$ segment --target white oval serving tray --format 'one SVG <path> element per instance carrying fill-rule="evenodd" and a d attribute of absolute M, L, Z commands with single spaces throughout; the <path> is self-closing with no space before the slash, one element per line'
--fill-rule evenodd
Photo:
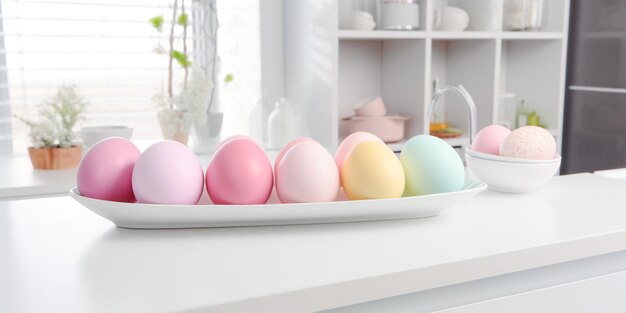
<path fill-rule="evenodd" d="M 469 180 L 461 191 L 421 196 L 387 199 L 284 204 L 244 205 L 170 205 L 150 204 L 115 202 L 83 197 L 75 186 L 70 191 L 70 195 L 83 206 L 114 223 L 117 227 L 146 229 L 163 228 L 193 228 L 304 224 L 348 222 L 417 218 L 434 216 L 446 209 L 470 197 L 486 188 L 485 183 Z"/>

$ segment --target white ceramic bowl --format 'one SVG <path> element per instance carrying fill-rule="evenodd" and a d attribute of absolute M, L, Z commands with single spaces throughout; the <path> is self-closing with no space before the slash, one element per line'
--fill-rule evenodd
<path fill-rule="evenodd" d="M 102 126 L 98 126 L 82 127 L 78 132 L 82 138 L 85 146 L 90 147 L 99 141 L 106 138 L 113 137 L 121 137 L 126 139 L 130 139 L 134 130 L 130 127 L 126 126 L 104 125 Z"/>
<path fill-rule="evenodd" d="M 376 24 L 373 19 L 372 15 L 366 12 L 356 11 L 358 12 L 353 12 L 352 19 L 352 28 L 355 30 L 372 30 L 375 28 Z"/>
<path fill-rule="evenodd" d="M 536 160 L 513 158 L 499 156 L 481 153 L 467 149 L 465 155 L 467 164 L 471 172 L 478 178 L 487 184 L 490 189 L 501 192 L 510 193 L 528 193 L 540 187 L 549 181 L 556 174 L 560 167 L 561 161 L 561 157 L 557 154 L 553 159 L 545 160 Z"/>

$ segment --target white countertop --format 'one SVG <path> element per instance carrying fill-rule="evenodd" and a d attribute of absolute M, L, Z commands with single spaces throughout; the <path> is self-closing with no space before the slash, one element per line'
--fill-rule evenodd
<path fill-rule="evenodd" d="M 132 230 L 118 228 L 66 197 L 0 202 L 0 312 L 176 312 L 206 309 L 218 311 L 249 310 L 257 312 L 299 312 L 320 310 L 429 289 L 607 253 L 626 249 L 626 182 L 587 174 L 555 177 L 543 190 L 528 195 L 509 195 L 486 191 L 436 217 L 423 219 L 377 222 L 269 227 L 172 230 Z"/>
<path fill-rule="evenodd" d="M 18 156 L 0 155 L 0 199 L 4 198 L 27 197 L 58 194 L 67 192 L 75 184 L 77 169 L 61 170 L 34 170 L 28 156 Z"/>
<path fill-rule="evenodd" d="M 626 181 L 626 168 L 620 168 L 616 169 L 604 170 L 599 171 L 595 171 L 594 174 L 601 176 L 615 179 L 624 180 Z"/>

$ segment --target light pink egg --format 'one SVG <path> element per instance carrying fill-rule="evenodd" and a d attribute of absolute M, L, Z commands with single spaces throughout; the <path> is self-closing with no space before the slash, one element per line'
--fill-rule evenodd
<path fill-rule="evenodd" d="M 335 154 L 334 159 L 339 170 L 341 173 L 341 169 L 343 162 L 351 150 L 357 145 L 362 142 L 367 141 L 376 141 L 382 143 L 384 143 L 380 138 L 373 134 L 366 132 L 355 132 L 346 137 L 341 143 L 338 148 Z"/>
<path fill-rule="evenodd" d="M 262 204 L 266 203 L 271 194 L 273 187 L 273 174 L 271 164 L 263 149 L 251 139 L 244 137 L 237 137 L 223 143 L 213 156 L 208 166 L 206 174 L 206 187 L 211 200 L 216 204 Z"/>
<path fill-rule="evenodd" d="M 140 152 L 134 144 L 126 139 L 114 137 L 101 140 L 89 149 L 81 161 L 77 175 L 77 187 L 82 196 L 104 200 L 122 202 L 135 202 L 135 197 L 132 187 L 132 173 L 136 160 L 140 157 Z"/>
<path fill-rule="evenodd" d="M 204 187 L 203 172 L 201 164 L 195 154 L 186 146 L 175 141 L 168 140 L 154 144 L 144 151 L 136 162 L 132 178 L 132 187 L 139 203 L 192 205 L 198 203 Z"/>
<path fill-rule="evenodd" d="M 500 147 L 505 137 L 511 133 L 509 129 L 503 126 L 494 124 L 486 127 L 480 130 L 473 140 L 472 144 L 471 149 L 475 151 L 496 155 L 499 155 Z"/>
<path fill-rule="evenodd" d="M 321 202 L 334 201 L 339 190 L 339 172 L 333 158 L 324 147 L 314 140 L 306 140 L 292 146 L 277 165 L 276 184 L 276 188 L 278 196 L 283 203 L 311 202 Z"/>
<path fill-rule="evenodd" d="M 279 152 L 275 159 L 274 164 L 274 177 L 278 176 L 277 175 L 278 165 L 282 159 L 289 149 L 290 149 L 297 144 L 303 142 L 318 142 L 313 139 L 308 137 L 301 137 L 293 140 L 283 147 Z"/>
<path fill-rule="evenodd" d="M 556 143 L 554 137 L 546 130 L 540 127 L 534 126 L 524 126 L 513 131 L 505 138 L 500 148 L 500 155 L 509 157 L 531 159 L 553 159 L 556 153 Z"/>

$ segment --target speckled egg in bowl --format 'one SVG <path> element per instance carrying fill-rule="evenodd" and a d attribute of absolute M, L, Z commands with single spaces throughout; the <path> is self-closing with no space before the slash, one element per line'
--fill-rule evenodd
<path fill-rule="evenodd" d="M 526 193 L 535 190 L 548 182 L 558 171 L 561 165 L 561 156 L 556 153 L 556 142 L 550 133 L 544 129 L 534 126 L 525 126 L 515 130 L 502 139 L 499 154 L 485 153 L 470 149 L 465 151 L 465 160 L 471 172 L 477 177 L 488 185 L 491 190 L 510 193 Z"/>

